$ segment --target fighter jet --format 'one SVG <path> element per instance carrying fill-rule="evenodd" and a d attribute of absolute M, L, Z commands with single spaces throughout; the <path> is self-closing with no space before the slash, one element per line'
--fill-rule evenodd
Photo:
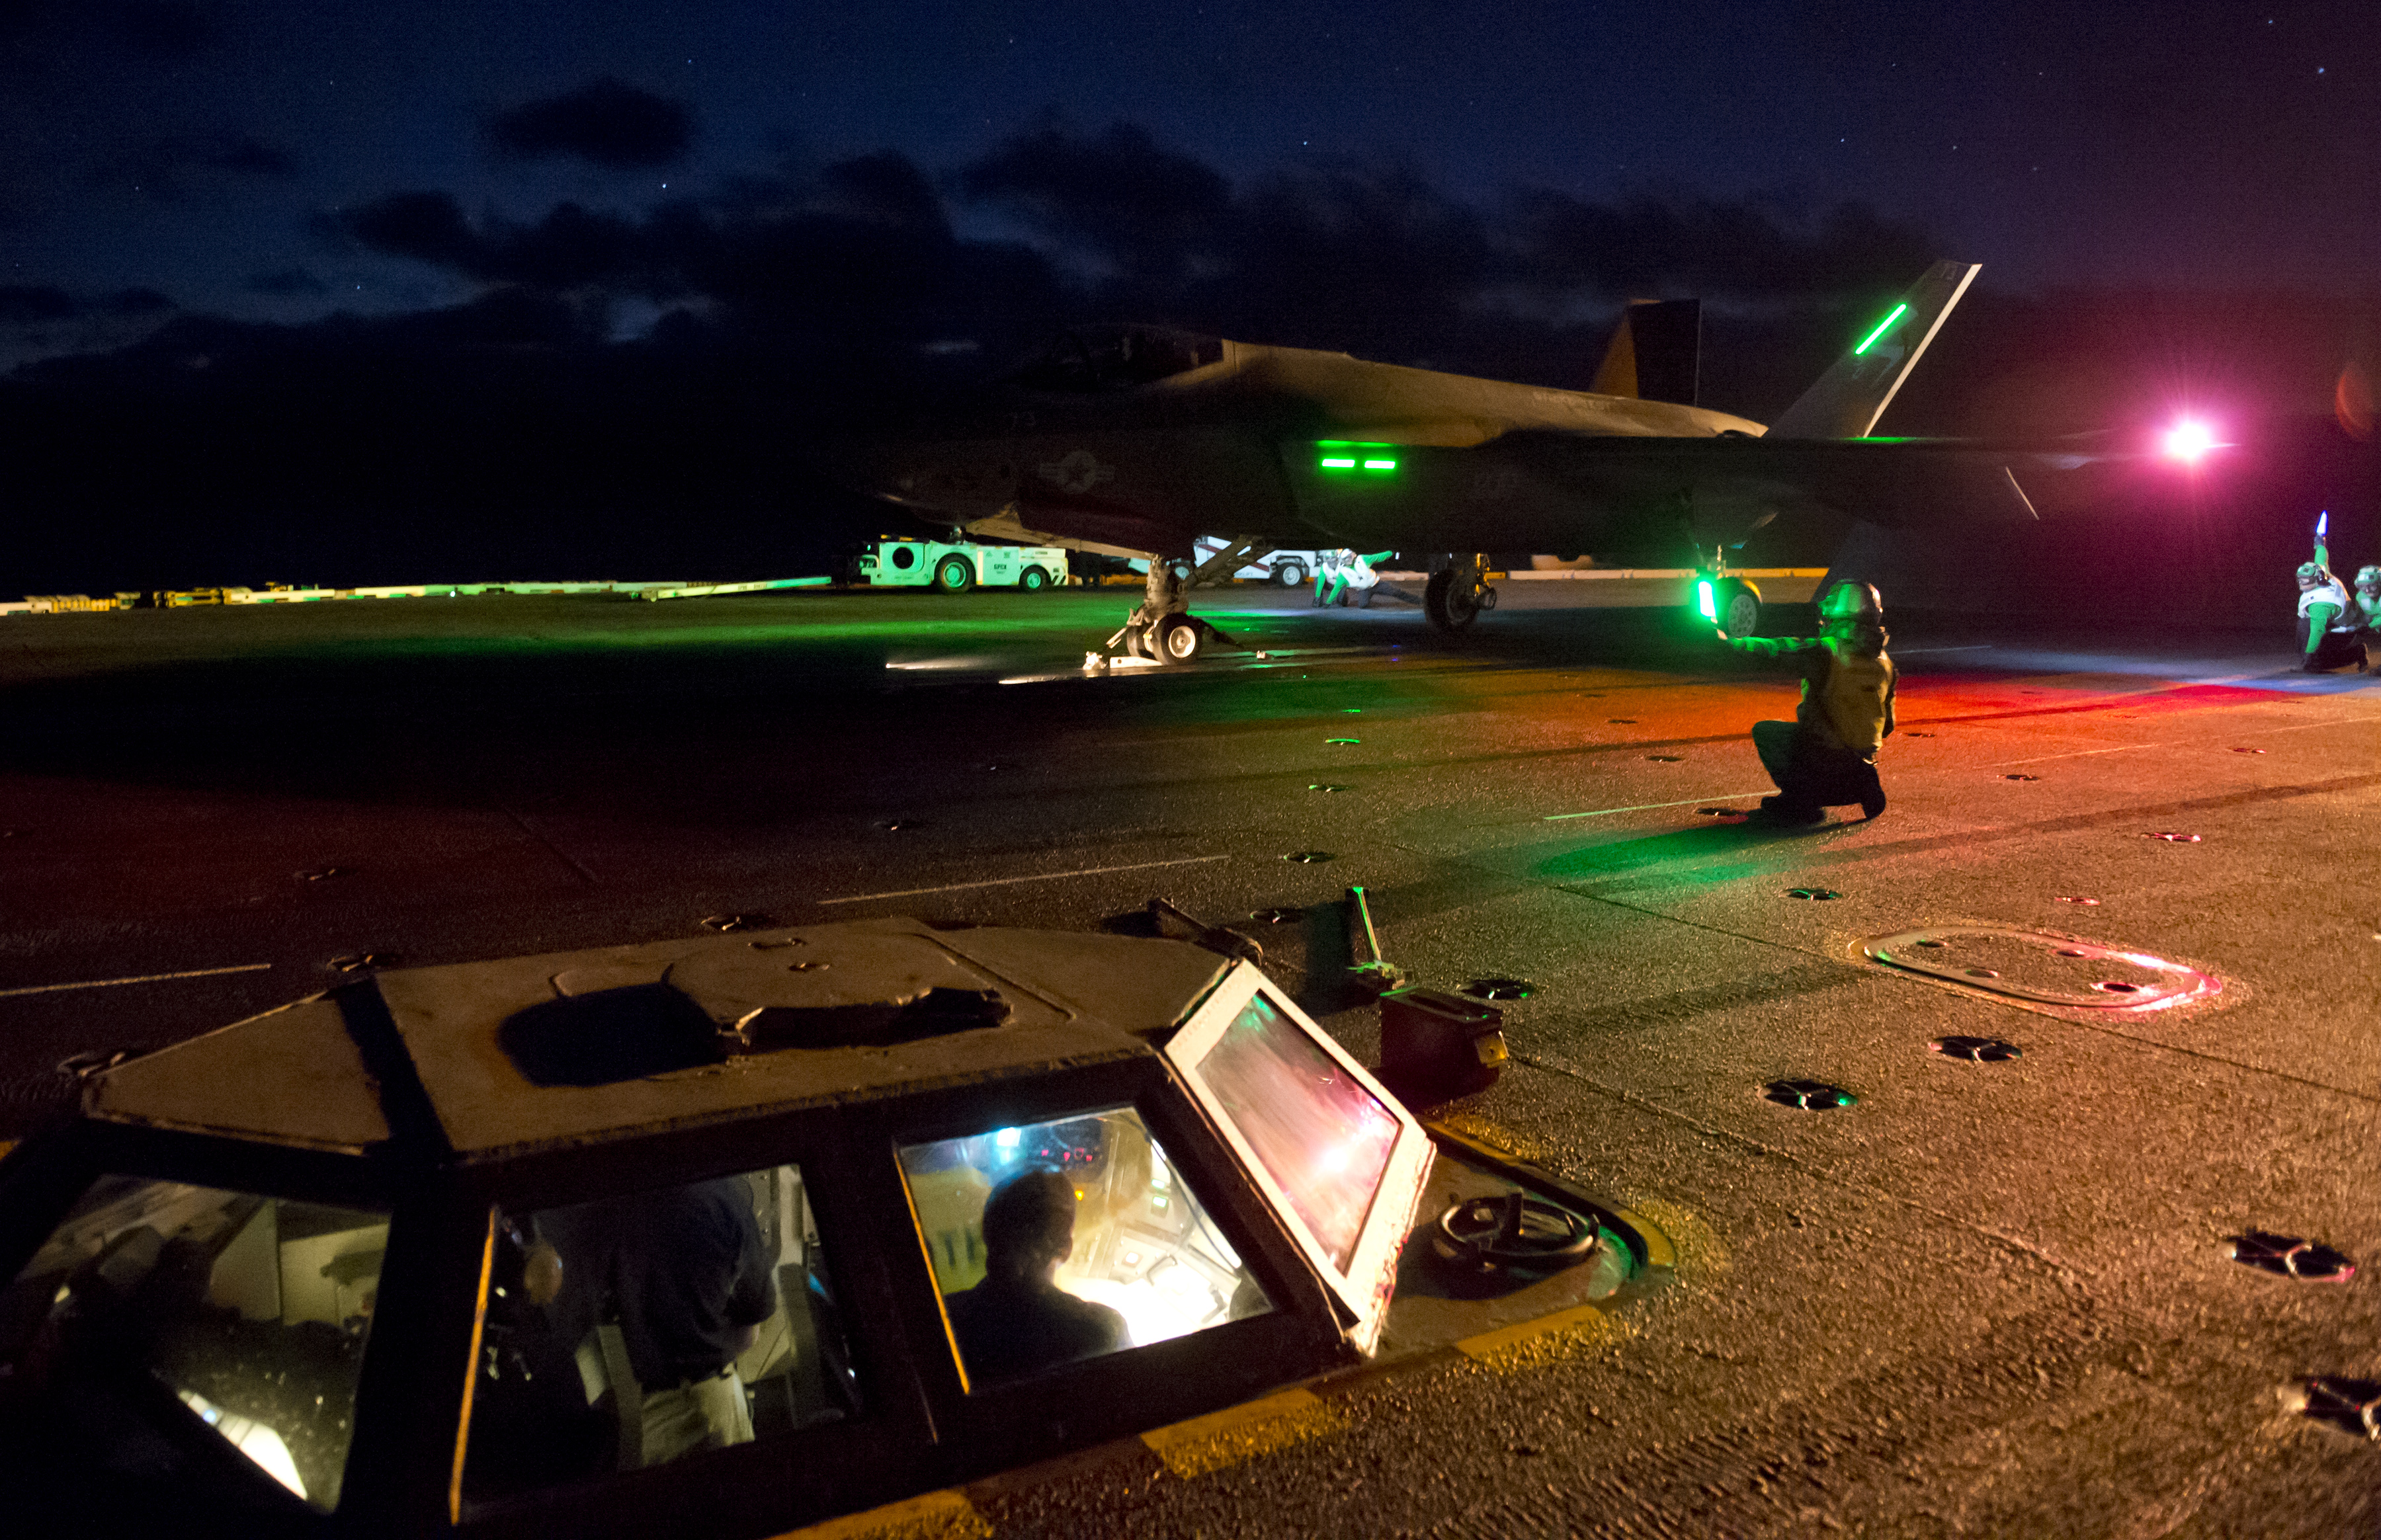
<path fill-rule="evenodd" d="M 2009 467 L 2020 453 L 1970 441 L 1887 440 L 1867 436 L 1979 271 L 1977 263 L 1938 261 L 1771 426 L 1692 405 L 1696 319 L 1682 326 L 1679 305 L 1632 307 L 1592 392 L 1557 390 L 1367 361 L 1341 353 L 1248 344 L 1152 326 L 1078 326 L 937 419 L 836 452 L 829 463 L 849 485 L 975 535 L 1150 558 L 1149 593 L 1110 646 L 1166 663 L 1191 661 L 1215 632 L 1188 612 L 1188 590 L 1280 548 L 1391 549 L 1430 565 L 1423 607 L 1435 626 L 1458 631 L 1496 602 L 1484 552 L 1598 552 L 1690 544 L 1706 559 L 1775 519 L 1824 512 L 1883 524 L 2034 516 Z M 1232 537 L 1224 551 L 1194 566 L 1191 542 L 1202 534 Z"/>

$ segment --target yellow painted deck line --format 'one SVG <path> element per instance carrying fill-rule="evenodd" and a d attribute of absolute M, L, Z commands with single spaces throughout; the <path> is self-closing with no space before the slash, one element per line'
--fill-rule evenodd
<path fill-rule="evenodd" d="M 1140 1439 L 1178 1477 L 1187 1478 L 1214 1472 L 1337 1429 L 1346 1425 L 1342 1413 L 1307 1389 L 1296 1388 L 1143 1433 Z"/>
<path fill-rule="evenodd" d="M 1519 1345 L 1557 1331 L 1601 1324 L 1606 1319 L 1603 1312 L 1594 1305 L 1581 1305 L 1459 1340 L 1452 1345 L 1461 1353 L 1475 1360 L 1493 1358 Z"/>
<path fill-rule="evenodd" d="M 774 1540 L 988 1540 L 995 1532 L 960 1492 L 952 1489 L 943 1489 L 780 1534 Z"/>
<path fill-rule="evenodd" d="M 1633 1231 L 1645 1242 L 1647 1249 L 1645 1266 L 1675 1268 L 1679 1263 L 1676 1249 L 1666 1234 L 1648 1220 L 1628 1209 L 1616 1207 L 1611 1212 L 1629 1225 Z"/>

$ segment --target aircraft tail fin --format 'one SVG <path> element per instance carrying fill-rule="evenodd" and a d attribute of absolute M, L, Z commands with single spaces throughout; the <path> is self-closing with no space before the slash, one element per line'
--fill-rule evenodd
<path fill-rule="evenodd" d="M 1698 403 L 1701 323 L 1700 299 L 1629 301 L 1590 390 L 1597 394 L 1693 405 Z"/>
<path fill-rule="evenodd" d="M 1769 439 L 1849 439 L 1867 436 L 1930 342 L 1980 271 L 1980 264 L 1946 261 L 1935 263 L 1852 347 L 1767 430 Z"/>

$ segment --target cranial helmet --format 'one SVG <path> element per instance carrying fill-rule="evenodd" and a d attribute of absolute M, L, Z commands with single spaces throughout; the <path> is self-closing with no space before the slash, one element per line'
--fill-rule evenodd
<path fill-rule="evenodd" d="M 2300 582 L 2319 584 L 2327 580 L 2328 576 L 2326 570 L 2321 564 L 2310 561 L 2300 565 L 2297 570 L 2297 577 Z"/>
<path fill-rule="evenodd" d="M 2360 590 L 2381 589 L 2381 565 L 2368 565 L 2358 570 L 2353 585 Z"/>
<path fill-rule="evenodd" d="M 1818 612 L 1824 620 L 1850 619 L 1877 621 L 1882 620 L 1882 600 L 1877 589 L 1868 583 L 1844 580 L 1832 585 L 1821 599 Z"/>

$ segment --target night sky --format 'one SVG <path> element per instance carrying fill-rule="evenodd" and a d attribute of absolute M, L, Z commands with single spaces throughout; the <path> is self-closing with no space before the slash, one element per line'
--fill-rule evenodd
<path fill-rule="evenodd" d="M 1435 219 L 1475 223 L 1490 246 L 1527 240 L 1519 209 L 1551 196 L 1591 212 L 1652 200 L 1738 237 L 1741 273 L 1658 254 L 1633 273 L 1599 273 L 1591 253 L 1482 285 L 1476 303 L 1532 307 L 1607 303 L 1617 284 L 1753 301 L 1811 284 L 1783 272 L 1846 202 L 1944 252 L 1983 261 L 1991 285 L 2364 289 L 2381 264 L 2381 8 L 2365 4 L 2089 6 L 1380 4 L 1154 5 L 1081 0 L 891 6 L 518 0 L 328 6 L 283 0 L 0 0 L 0 302 L 16 358 L 120 342 L 179 309 L 283 322 L 450 305 L 523 274 L 356 220 L 398 194 L 444 194 L 477 233 L 538 227 L 562 204 L 630 224 L 786 196 L 839 161 L 891 152 L 915 168 L 963 237 L 1017 237 L 1097 273 L 1099 202 L 1160 193 L 1127 157 L 1090 169 L 1018 165 L 1020 148 L 1132 143 L 1178 182 L 1210 173 L 1241 204 L 1332 175 L 1401 180 Z M 590 271 L 623 302 L 608 326 L 629 335 L 698 287 Z"/>
<path fill-rule="evenodd" d="M 820 480 L 798 441 L 883 416 L 1010 360 L 1068 321 L 1134 320 L 1498 378 L 1584 388 L 1627 297 L 1703 298 L 1703 404 L 1767 421 L 1938 255 L 1983 261 L 1985 273 L 1885 425 L 1892 432 L 2132 431 L 2180 410 L 2329 416 L 2344 365 L 2373 369 L 2381 273 L 2381 6 L 2363 3 L 1967 6 L 1300 3 L 1154 6 L 1117 0 L 885 6 L 532 0 L 332 6 L 284 0 L 0 0 L 0 513 L 16 512 L 15 587 L 100 588 L 287 577 L 386 582 L 425 568 L 560 575 L 783 564 L 739 535 L 769 519 L 824 548 L 885 515 Z"/>

